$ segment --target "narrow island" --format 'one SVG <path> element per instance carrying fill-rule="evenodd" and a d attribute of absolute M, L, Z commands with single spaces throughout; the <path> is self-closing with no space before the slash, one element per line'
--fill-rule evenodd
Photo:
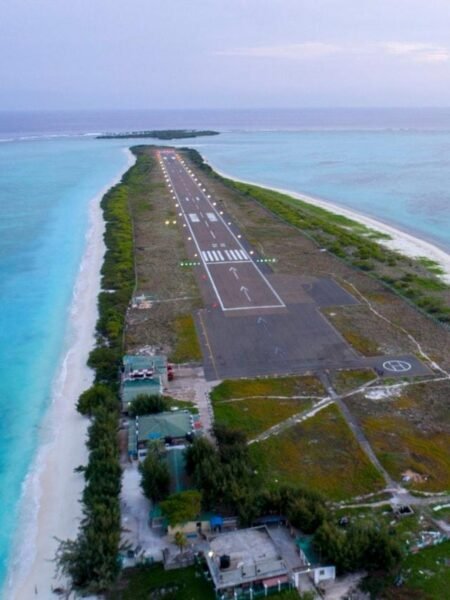
<path fill-rule="evenodd" d="M 450 436 L 446 408 L 450 393 L 449 288 L 438 265 L 429 260 L 413 260 L 384 247 L 385 237 L 358 223 L 275 191 L 221 177 L 194 150 L 140 145 L 132 149 L 137 162 L 101 200 L 106 227 L 96 346 L 87 362 L 95 373 L 95 383 L 79 397 L 77 411 L 89 419 L 87 464 L 80 467 L 85 479 L 83 515 L 76 540 L 61 540 L 55 563 L 67 586 L 81 594 L 101 594 L 108 600 L 131 600 L 148 597 L 182 600 L 243 597 L 248 588 L 281 600 L 312 599 L 335 585 L 335 578 L 354 573 L 353 584 L 392 597 L 400 582 L 404 597 L 442 598 L 449 571 L 439 567 L 448 557 L 450 466 L 448 451 Z M 230 319 L 224 312 L 248 307 Z"/>
<path fill-rule="evenodd" d="M 182 129 L 180 130 L 148 130 L 127 132 L 107 133 L 96 136 L 96 139 L 116 139 L 149 138 L 153 138 L 161 140 L 168 140 L 192 138 L 199 137 L 220 135 L 218 134 L 221 133 L 213 130 L 194 130 Z"/>

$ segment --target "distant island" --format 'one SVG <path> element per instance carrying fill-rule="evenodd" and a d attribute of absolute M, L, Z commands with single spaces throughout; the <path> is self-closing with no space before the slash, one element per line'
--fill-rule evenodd
<path fill-rule="evenodd" d="M 150 130 L 114 133 L 109 133 L 98 135 L 95 139 L 116 139 L 139 138 L 154 138 L 162 140 L 168 140 L 190 138 L 205 136 L 210 136 L 219 135 L 219 132 L 211 130 L 191 130 L 184 129 L 180 130 Z"/>

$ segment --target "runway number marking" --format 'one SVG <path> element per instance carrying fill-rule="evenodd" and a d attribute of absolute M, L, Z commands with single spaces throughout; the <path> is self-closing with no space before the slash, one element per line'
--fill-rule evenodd
<path fill-rule="evenodd" d="M 400 360 L 390 360 L 384 362 L 382 366 L 387 371 L 400 373 L 403 372 L 407 372 L 411 370 L 412 366 L 409 362 Z"/>

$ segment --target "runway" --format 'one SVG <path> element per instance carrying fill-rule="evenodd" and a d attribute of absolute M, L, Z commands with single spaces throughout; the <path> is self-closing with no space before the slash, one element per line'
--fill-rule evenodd
<path fill-rule="evenodd" d="M 225 221 L 215 202 L 195 176 L 183 163 L 174 151 L 160 151 L 160 162 L 163 168 L 166 181 L 175 199 L 179 217 L 189 232 L 188 241 L 192 244 L 194 251 L 193 256 L 202 263 L 220 307 L 224 311 L 232 311 L 285 308 L 285 304 L 277 292 L 253 260 L 241 241 L 241 234 L 234 232 L 230 224 Z"/>
<path fill-rule="evenodd" d="M 275 275 L 267 264 L 256 263 L 260 258 L 244 238 L 237 225 L 228 218 L 204 185 L 175 150 L 158 150 L 159 160 L 167 184 L 171 192 L 176 218 L 166 222 L 167 226 L 180 226 L 185 234 L 188 255 L 205 302 L 205 307 L 196 314 L 197 329 L 203 352 L 205 375 L 208 380 L 256 376 L 318 373 L 330 370 L 370 367 L 387 376 L 413 376 L 430 374 L 429 369 L 414 356 L 368 357 L 360 356 L 323 315 L 321 309 L 327 306 L 358 305 L 358 300 L 329 277 L 302 277 L 279 273 Z"/>

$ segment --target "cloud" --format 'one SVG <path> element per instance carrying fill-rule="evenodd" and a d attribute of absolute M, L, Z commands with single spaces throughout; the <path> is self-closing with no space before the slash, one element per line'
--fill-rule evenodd
<path fill-rule="evenodd" d="M 389 57 L 395 57 L 418 63 L 442 63 L 450 60 L 450 49 L 444 46 L 422 43 L 415 43 L 393 41 L 387 42 L 360 44 L 337 44 L 318 42 L 306 42 L 267 46 L 241 47 L 215 52 L 215 55 L 236 57 L 280 59 L 302 61 L 318 59 L 339 54 L 347 57 L 356 56 L 385 55 Z"/>
<path fill-rule="evenodd" d="M 318 42 L 307 42 L 303 43 L 296 43 L 281 45 L 249 47 L 243 47 L 219 51 L 215 53 L 224 56 L 232 56 L 256 58 L 268 58 L 298 60 L 304 60 L 324 57 L 341 52 L 341 48 L 337 45 Z"/>
<path fill-rule="evenodd" d="M 393 42 L 389 42 L 380 45 L 383 50 L 388 54 L 406 58 L 414 61 L 415 62 L 432 62 L 436 63 L 441 62 L 446 62 L 450 60 L 450 51 L 448 47 L 417 43 Z"/>

